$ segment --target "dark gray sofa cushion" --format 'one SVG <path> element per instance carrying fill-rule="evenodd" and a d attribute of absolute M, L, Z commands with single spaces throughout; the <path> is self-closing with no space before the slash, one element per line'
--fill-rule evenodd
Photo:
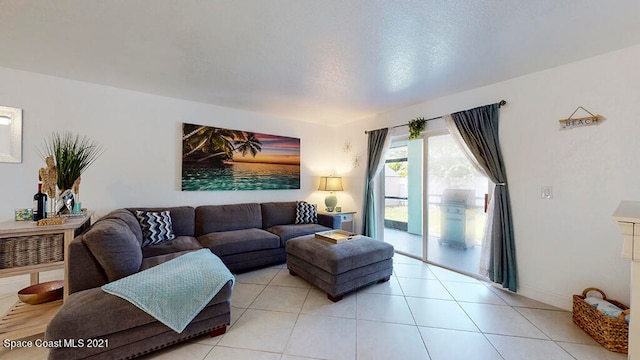
<path fill-rule="evenodd" d="M 177 252 L 197 250 L 202 249 L 202 247 L 198 241 L 194 237 L 190 236 L 179 236 L 172 240 L 166 241 L 156 245 L 152 245 L 144 247 L 142 249 L 143 258 L 146 258 L 160 255 L 173 253 Z"/>
<path fill-rule="evenodd" d="M 135 218 L 135 211 L 137 210 L 151 212 L 155 212 L 170 211 L 170 215 L 172 223 L 174 236 L 194 236 L 195 232 L 195 208 L 188 206 L 182 206 L 180 207 L 163 207 L 141 208 L 128 208 L 127 210 L 131 212 Z"/>
<path fill-rule="evenodd" d="M 140 270 L 141 271 L 145 270 L 173 259 L 190 252 L 194 251 L 196 250 L 186 250 L 184 251 L 179 251 L 179 252 L 163 254 L 144 258 L 141 265 Z"/>
<path fill-rule="evenodd" d="M 277 235 L 281 238 L 281 246 L 285 246 L 287 240 L 296 237 L 305 235 L 314 234 L 317 232 L 331 230 L 331 228 L 318 224 L 291 224 L 287 225 L 278 225 L 265 229 L 268 231 Z"/>
<path fill-rule="evenodd" d="M 223 256 L 232 254 L 236 254 L 266 249 L 271 249 L 280 247 L 280 238 L 276 235 L 261 229 L 251 228 L 252 229 L 235 230 L 209 233 L 196 238 L 204 247 L 209 248 L 212 252 L 218 256 Z"/>
<path fill-rule="evenodd" d="M 296 217 L 296 208 L 297 202 L 293 201 L 294 202 L 269 202 L 260 204 L 262 215 L 262 228 L 265 229 L 278 225 L 294 224 Z"/>
<path fill-rule="evenodd" d="M 83 241 L 84 235 L 79 235 L 69 244 L 68 252 L 65 252 L 65 256 L 68 262 L 69 269 L 68 276 L 68 288 L 69 294 L 95 287 L 101 286 L 107 283 L 108 279 L 104 270 Z"/>
<path fill-rule="evenodd" d="M 139 221 L 131 212 L 125 209 L 118 209 L 109 213 L 100 219 L 117 219 L 123 221 L 130 229 L 135 236 L 139 243 L 142 244 L 143 236 Z"/>
<path fill-rule="evenodd" d="M 259 203 L 247 203 L 245 204 L 219 205 L 198 206 L 195 211 L 195 229 L 196 237 L 211 233 L 256 228 L 262 228 L 262 217 Z"/>
<path fill-rule="evenodd" d="M 281 264 L 286 261 L 286 253 L 284 247 L 277 247 L 279 248 L 268 249 L 229 255 L 220 257 L 223 262 L 233 274 L 244 272 L 258 268 L 262 268 L 273 265 Z"/>
<path fill-rule="evenodd" d="M 130 275 L 139 271 L 142 261 L 142 252 L 139 242 L 128 226 L 123 221 L 115 219 L 105 219 L 97 222 L 84 234 L 83 241 L 104 270 L 109 281 L 114 281 L 123 277 Z"/>

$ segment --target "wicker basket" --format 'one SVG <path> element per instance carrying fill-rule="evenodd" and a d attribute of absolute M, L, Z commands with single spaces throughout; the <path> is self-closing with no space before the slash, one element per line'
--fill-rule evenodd
<path fill-rule="evenodd" d="M 625 315 L 629 313 L 629 307 L 614 300 L 607 299 L 605 294 L 602 290 L 595 288 L 588 288 L 583 291 L 582 295 L 573 295 L 573 313 L 572 318 L 574 323 L 588 333 L 591 337 L 608 350 L 621 353 L 628 353 L 628 325 L 625 320 Z M 603 299 L 615 305 L 624 310 L 619 318 L 610 318 L 584 300 L 590 291 L 595 291 L 601 294 Z"/>
<path fill-rule="evenodd" d="M 64 234 L 48 234 L 46 235 L 41 235 L 14 237 L 0 239 L 0 269 L 19 267 L 61 261 L 63 260 Z"/>

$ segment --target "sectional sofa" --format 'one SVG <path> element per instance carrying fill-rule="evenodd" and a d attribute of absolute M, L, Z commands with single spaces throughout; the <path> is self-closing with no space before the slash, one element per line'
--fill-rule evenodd
<path fill-rule="evenodd" d="M 125 300 L 102 291 L 101 286 L 166 262 L 186 253 L 208 247 L 234 273 L 285 262 L 286 258 L 285 243 L 291 238 L 339 227 L 339 219 L 318 213 L 316 218 L 299 221 L 298 202 L 269 202 L 226 205 L 211 205 L 195 207 L 139 208 L 118 209 L 108 214 L 93 224 L 91 228 L 71 242 L 67 253 L 69 270 L 68 275 L 69 296 L 46 330 L 44 339 L 62 342 L 66 339 L 99 339 L 108 340 L 109 347 L 97 348 L 81 348 L 59 347 L 50 350 L 49 359 L 109 359 L 135 357 L 205 333 L 216 335 L 224 333 L 230 320 L 230 303 L 232 283 L 227 283 L 202 311 L 181 333 L 173 331 Z M 169 214 L 172 234 L 171 239 L 155 244 L 144 244 L 147 240 L 138 213 Z"/>

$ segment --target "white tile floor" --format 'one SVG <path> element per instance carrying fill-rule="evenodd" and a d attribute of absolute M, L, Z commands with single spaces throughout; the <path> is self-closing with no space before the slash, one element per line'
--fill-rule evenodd
<path fill-rule="evenodd" d="M 488 359 L 525 360 L 530 359 L 553 360 L 557 359 L 604 360 L 626 359 L 626 355 L 609 352 L 601 347 L 571 322 L 571 314 L 532 300 L 497 289 L 488 284 L 396 254 L 394 258 L 394 276 L 386 283 L 372 285 L 346 296 L 337 303 L 330 302 L 324 293 L 298 277 L 290 276 L 284 265 L 238 275 L 232 298 L 232 324 L 227 333 L 214 339 L 206 336 L 148 355 L 143 359 L 192 359 L 196 360 L 237 359 L 293 360 L 298 359 L 388 359 L 477 360 Z M 9 350 L 1 349 L 0 359 L 46 359 L 47 351 L 42 349 Z M 0 297 L 1 310 L 14 300 L 12 296 Z"/>

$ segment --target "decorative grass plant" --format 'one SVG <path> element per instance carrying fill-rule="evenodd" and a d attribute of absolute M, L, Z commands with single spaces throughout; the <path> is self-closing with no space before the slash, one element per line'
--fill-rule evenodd
<path fill-rule="evenodd" d="M 47 156 L 54 156 L 57 175 L 57 185 L 60 191 L 71 189 L 76 181 L 81 175 L 104 151 L 104 147 L 100 144 L 84 136 L 75 135 L 69 132 L 62 133 L 52 133 L 49 139 L 45 139 L 40 155 L 44 161 Z"/>

